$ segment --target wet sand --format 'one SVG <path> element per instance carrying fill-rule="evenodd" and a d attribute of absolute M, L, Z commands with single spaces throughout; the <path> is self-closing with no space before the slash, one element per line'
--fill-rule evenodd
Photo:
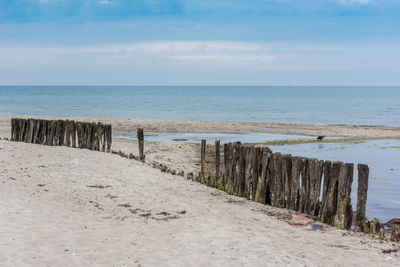
<path fill-rule="evenodd" d="M 114 118 L 110 119 L 106 118 L 90 118 L 30 116 L 10 115 L 0 115 L 0 136 L 4 137 L 10 135 L 10 120 L 14 117 L 25 118 L 62 119 L 68 119 L 82 121 L 96 121 L 112 124 L 114 136 L 129 136 L 136 135 L 136 128 L 143 128 L 147 133 L 151 132 L 166 133 L 250 133 L 248 132 L 259 133 L 294 134 L 298 135 L 315 136 L 344 137 L 353 137 L 377 139 L 395 139 L 400 138 L 400 128 L 369 126 L 335 125 L 303 124 L 270 123 L 254 122 L 229 122 L 207 121 L 162 120 L 150 119 L 139 119 L 135 118 L 129 119 Z"/>

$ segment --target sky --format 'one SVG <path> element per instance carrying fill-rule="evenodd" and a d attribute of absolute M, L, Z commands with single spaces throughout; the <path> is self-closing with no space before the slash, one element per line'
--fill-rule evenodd
<path fill-rule="evenodd" d="M 0 0 L 0 85 L 372 85 L 400 85 L 400 0 L 179 0 Z"/>

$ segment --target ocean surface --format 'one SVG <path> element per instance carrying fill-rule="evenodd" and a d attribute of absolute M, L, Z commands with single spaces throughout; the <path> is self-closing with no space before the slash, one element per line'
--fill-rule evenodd
<path fill-rule="evenodd" d="M 271 86 L 265 87 L 231 86 L 217 87 L 209 86 L 205 87 L 191 86 L 168 87 L 150 86 L 46 86 L 0 86 L 0 114 L 50 115 L 90 117 L 145 118 L 193 120 L 240 121 L 334 124 L 380 125 L 400 127 L 400 87 L 275 87 Z"/>

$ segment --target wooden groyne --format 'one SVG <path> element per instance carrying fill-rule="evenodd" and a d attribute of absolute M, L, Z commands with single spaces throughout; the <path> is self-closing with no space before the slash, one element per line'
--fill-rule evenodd
<path fill-rule="evenodd" d="M 11 121 L 11 141 L 17 141 L 54 146 L 65 146 L 81 148 L 86 148 L 91 150 L 104 151 L 110 151 L 112 142 L 112 128 L 109 124 L 82 122 L 77 122 L 70 120 L 54 120 L 28 119 L 12 118 Z"/>
<path fill-rule="evenodd" d="M 243 145 L 239 142 L 224 144 L 224 160 L 225 172 L 221 173 L 219 166 L 219 148 L 216 149 L 216 172 L 208 175 L 204 173 L 205 142 L 202 142 L 201 157 L 201 173 L 195 179 L 210 186 L 221 189 L 230 194 L 277 207 L 289 209 L 314 216 L 324 223 L 343 229 L 351 229 L 353 213 L 351 201 L 351 187 L 353 180 L 353 174 L 354 164 L 337 161 L 325 161 L 312 158 L 300 157 L 278 153 L 273 153 L 269 148 L 247 145 Z M 360 230 L 368 232 L 365 215 L 368 183 L 368 166 L 359 163 L 358 170 L 359 184 L 357 209 L 359 213 L 356 221 Z"/>

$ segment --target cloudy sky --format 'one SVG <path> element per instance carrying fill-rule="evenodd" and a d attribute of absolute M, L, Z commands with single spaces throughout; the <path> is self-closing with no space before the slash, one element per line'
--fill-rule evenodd
<path fill-rule="evenodd" d="M 400 0 L 197 0 L 0 0 L 0 84 L 7 85 L 211 85 L 400 85 Z"/>

